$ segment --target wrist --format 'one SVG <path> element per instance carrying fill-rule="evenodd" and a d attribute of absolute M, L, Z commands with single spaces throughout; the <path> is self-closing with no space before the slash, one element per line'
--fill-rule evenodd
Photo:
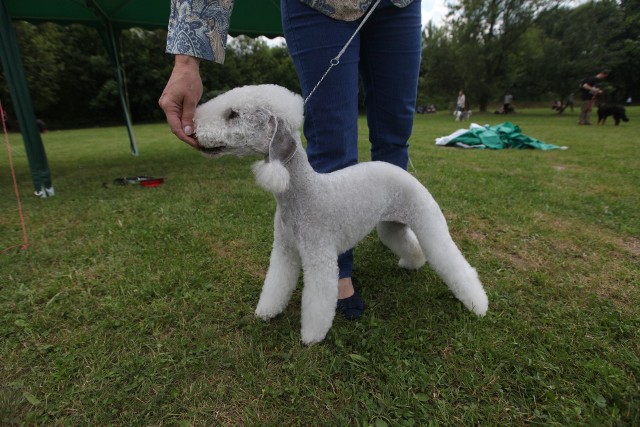
<path fill-rule="evenodd" d="M 199 66 L 201 59 L 199 58 L 187 55 L 178 54 L 176 55 L 175 56 L 175 63 L 174 61 L 175 66 L 183 66 L 199 68 Z"/>

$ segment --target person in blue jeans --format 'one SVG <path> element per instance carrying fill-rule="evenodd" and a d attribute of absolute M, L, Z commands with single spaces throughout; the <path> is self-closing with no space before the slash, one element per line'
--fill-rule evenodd
<path fill-rule="evenodd" d="M 307 141 L 307 153 L 312 166 L 318 173 L 329 173 L 358 163 L 358 106 L 359 78 L 363 88 L 372 160 L 388 162 L 407 170 L 409 139 L 412 131 L 421 56 L 421 0 L 381 0 L 344 53 L 338 65 L 331 70 L 305 105 L 304 135 Z M 227 31 L 233 5 L 232 1 L 194 0 L 172 0 L 166 52 L 175 54 L 174 69 L 159 101 L 172 131 L 181 140 L 196 148 L 198 143 L 193 134 L 193 117 L 203 89 L 199 71 L 200 59 L 223 62 Z M 281 11 L 284 34 L 305 98 L 309 95 L 325 73 L 330 64 L 352 36 L 374 0 L 353 2 L 334 0 L 281 0 Z M 347 319 L 357 319 L 364 313 L 364 302 L 353 286 L 353 251 L 349 250 L 339 256 L 339 287 L 337 308 Z"/>

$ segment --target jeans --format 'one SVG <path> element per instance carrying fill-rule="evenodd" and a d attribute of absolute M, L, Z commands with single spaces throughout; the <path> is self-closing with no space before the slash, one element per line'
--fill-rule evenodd
<path fill-rule="evenodd" d="M 409 140 L 412 130 L 421 57 L 421 6 L 418 0 L 404 8 L 395 7 L 387 0 L 382 0 L 340 59 L 340 63 L 330 71 L 305 106 L 304 134 L 307 141 L 307 152 L 311 166 L 319 173 L 329 173 L 358 163 L 358 109 L 359 77 L 361 78 L 371 147 L 371 160 L 385 161 L 407 169 Z M 284 33 L 305 99 L 313 89 L 354 32 L 361 21 L 346 22 L 333 19 L 303 4 L 298 0 L 281 0 L 281 8 Z M 353 269 L 353 255 L 350 249 L 338 258 L 340 278 L 351 277 Z"/>
<path fill-rule="evenodd" d="M 590 125 L 590 116 L 594 102 L 593 100 L 583 100 L 582 102 L 581 109 L 579 117 L 579 121 L 578 124 L 585 125 Z"/>

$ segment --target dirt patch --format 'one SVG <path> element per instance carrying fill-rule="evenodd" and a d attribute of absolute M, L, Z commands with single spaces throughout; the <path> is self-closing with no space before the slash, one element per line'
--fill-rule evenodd
<path fill-rule="evenodd" d="M 640 255 L 640 238 L 630 237 L 628 237 L 623 239 L 621 245 L 623 248 L 636 255 Z"/>
<path fill-rule="evenodd" d="M 246 242 L 238 240 L 223 242 L 208 237 L 208 247 L 213 253 L 217 257 L 231 261 L 241 269 L 246 272 L 252 277 L 262 280 L 265 277 L 268 264 L 268 259 L 264 263 L 260 263 L 254 260 L 254 254 L 249 254 L 251 249 Z"/>

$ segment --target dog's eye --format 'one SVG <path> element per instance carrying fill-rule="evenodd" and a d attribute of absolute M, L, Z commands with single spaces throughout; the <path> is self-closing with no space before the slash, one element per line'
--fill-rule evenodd
<path fill-rule="evenodd" d="M 227 114 L 227 120 L 235 119 L 235 118 L 239 117 L 239 113 L 237 111 L 233 110 L 229 110 Z"/>

